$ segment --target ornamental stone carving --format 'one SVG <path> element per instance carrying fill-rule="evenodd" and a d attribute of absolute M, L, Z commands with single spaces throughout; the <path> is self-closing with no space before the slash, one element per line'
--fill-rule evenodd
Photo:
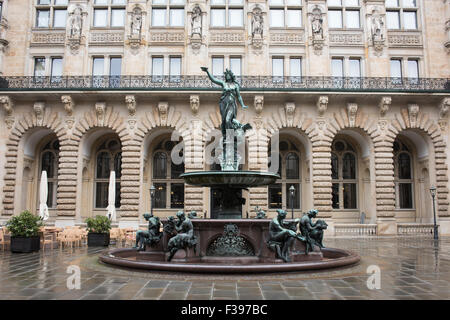
<path fill-rule="evenodd" d="M 65 95 L 61 96 L 61 102 L 63 103 L 65 111 L 66 111 L 67 115 L 71 117 L 73 115 L 74 105 L 74 101 L 73 101 L 71 96 L 69 95 Z"/>
<path fill-rule="evenodd" d="M 44 115 L 45 109 L 45 102 L 35 102 L 33 106 L 33 109 L 37 119 L 37 122 L 38 126 L 42 126 L 43 122 Z"/>
<path fill-rule="evenodd" d="M 358 108 L 358 105 L 355 103 L 347 103 L 347 109 L 349 120 L 349 125 L 350 127 L 354 127 L 355 126 L 356 116 Z"/>
<path fill-rule="evenodd" d="M 359 32 L 360 33 L 344 33 L 341 32 L 337 33 L 330 33 L 329 38 L 330 44 L 334 46 L 361 46 L 364 44 L 363 37 L 363 33 Z"/>
<path fill-rule="evenodd" d="M 450 98 L 448 97 L 447 97 L 443 99 L 439 107 L 439 116 L 440 118 L 444 118 L 447 116 L 450 106 Z"/>
<path fill-rule="evenodd" d="M 161 120 L 164 121 L 166 121 L 167 117 L 168 107 L 169 109 L 168 102 L 159 102 L 158 104 L 158 108 Z"/>
<path fill-rule="evenodd" d="M 317 104 L 317 108 L 319 116 L 323 116 L 327 109 L 328 103 L 328 96 L 320 96 L 318 99 Z"/>
<path fill-rule="evenodd" d="M 210 43 L 218 43 L 222 45 L 231 44 L 237 44 L 241 43 L 243 44 L 245 38 L 243 32 L 215 32 L 210 34 Z"/>
<path fill-rule="evenodd" d="M 372 44 L 374 51 L 375 56 L 381 56 L 383 49 L 385 41 L 384 16 L 380 12 L 380 8 L 376 7 L 372 11 L 372 13 L 368 17 L 368 22 L 371 33 L 370 37 L 370 41 Z"/>
<path fill-rule="evenodd" d="M 408 104 L 408 111 L 410 123 L 411 127 L 416 127 L 417 122 L 417 118 L 419 111 L 419 106 L 416 104 Z"/>
<path fill-rule="evenodd" d="M 260 116 L 262 112 L 264 103 L 264 96 L 262 95 L 256 95 L 254 99 L 254 104 L 255 110 L 258 116 Z"/>
<path fill-rule="evenodd" d="M 321 55 L 324 43 L 323 24 L 322 10 L 317 4 L 312 10 L 310 14 L 311 28 L 311 35 L 310 39 L 315 53 L 317 55 Z"/>
<path fill-rule="evenodd" d="M 72 54 L 77 54 L 82 41 L 83 35 L 83 16 L 87 15 L 87 12 L 83 12 L 83 8 L 79 5 L 75 5 L 69 12 L 68 22 L 68 31 L 67 44 L 70 49 Z"/>
<path fill-rule="evenodd" d="M 191 18 L 191 38 L 196 38 L 201 39 L 202 37 L 202 11 L 199 5 L 195 5 L 192 11 Z"/>
<path fill-rule="evenodd" d="M 295 103 L 291 102 L 287 102 L 286 104 L 285 102 L 285 108 L 286 114 L 288 117 L 292 117 L 294 115 L 296 106 L 295 107 Z"/>
<path fill-rule="evenodd" d="M 423 43 L 422 42 L 422 37 L 421 33 L 417 32 L 401 31 L 389 31 L 388 34 L 388 43 L 389 47 L 422 47 Z"/>
<path fill-rule="evenodd" d="M 123 32 L 96 32 L 94 33 L 90 33 L 90 43 L 95 44 L 108 45 L 112 45 L 120 43 L 121 45 L 124 41 L 124 36 Z"/>
<path fill-rule="evenodd" d="M 263 13 L 260 7 L 259 6 L 255 6 L 255 7 L 251 13 L 252 18 L 251 23 L 251 43 L 253 47 L 253 49 L 259 50 L 262 48 L 263 44 L 263 40 L 264 20 Z"/>
<path fill-rule="evenodd" d="M 103 126 L 104 124 L 104 119 L 106 108 L 106 103 L 104 102 L 97 102 L 95 105 L 95 109 L 99 126 Z"/>
<path fill-rule="evenodd" d="M 64 45 L 65 40 L 66 36 L 64 32 L 52 32 L 50 33 L 37 31 L 32 33 L 31 42 L 31 46 L 37 46 L 58 45 Z"/>
<path fill-rule="evenodd" d="M 386 97 L 382 97 L 379 104 L 380 116 L 383 117 L 385 116 L 390 107 L 392 102 L 392 98 L 389 96 L 384 96 Z"/>
<path fill-rule="evenodd" d="M 128 37 L 128 42 L 130 46 L 133 50 L 131 51 L 135 54 L 136 54 L 142 42 L 142 32 L 143 14 L 144 14 L 142 10 L 139 6 L 135 6 L 130 14 L 131 15 L 130 22 L 130 31 Z"/>
<path fill-rule="evenodd" d="M 319 6 L 315 6 L 313 10 L 312 9 L 311 20 L 311 25 L 312 37 L 314 41 L 316 39 L 323 40 L 323 23 L 322 12 Z"/>
<path fill-rule="evenodd" d="M 136 100 L 134 95 L 126 95 L 125 98 L 125 103 L 126 103 L 129 115 L 130 116 L 135 116 L 136 112 L 136 107 L 137 105 Z"/>
<path fill-rule="evenodd" d="M 5 123 L 8 129 L 11 129 L 13 125 L 15 120 L 12 114 L 13 114 L 13 103 L 12 99 L 8 96 L 0 96 L 0 105 L 2 105 L 6 115 L 5 119 Z"/>
<path fill-rule="evenodd" d="M 199 110 L 200 102 L 199 95 L 191 95 L 190 98 L 190 105 L 192 113 L 195 115 L 197 114 Z"/>
<path fill-rule="evenodd" d="M 12 99 L 8 96 L 0 96 L 0 103 L 5 111 L 6 115 L 8 116 L 12 116 L 13 108 L 13 103 Z"/>
<path fill-rule="evenodd" d="M 303 31 L 299 31 L 293 32 L 290 31 L 286 32 L 271 32 L 270 35 L 270 41 L 272 44 L 283 45 L 295 45 L 304 44 L 304 35 Z"/>

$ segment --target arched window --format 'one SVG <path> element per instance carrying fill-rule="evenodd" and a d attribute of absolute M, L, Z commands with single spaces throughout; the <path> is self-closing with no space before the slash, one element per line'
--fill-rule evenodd
<path fill-rule="evenodd" d="M 173 161 L 171 155 L 172 151 L 175 146 L 175 142 L 168 140 L 162 140 L 154 149 L 152 163 L 153 169 L 152 182 L 156 189 L 154 201 L 154 207 L 161 209 L 173 209 L 184 208 L 184 181 L 179 177 L 185 170 L 184 161 L 178 164 Z M 181 150 L 179 153 L 180 158 L 184 157 Z"/>
<path fill-rule="evenodd" d="M 56 199 L 58 179 L 59 145 L 59 140 L 55 139 L 45 145 L 41 152 L 40 164 L 39 179 L 39 187 L 43 170 L 47 172 L 48 187 L 48 191 L 47 204 L 48 208 L 56 208 Z"/>
<path fill-rule="evenodd" d="M 292 208 L 289 188 L 294 185 L 295 191 L 293 201 L 293 205 L 294 209 L 301 209 L 300 196 L 301 192 L 300 155 L 298 148 L 295 144 L 288 140 L 281 140 L 279 144 L 279 160 L 278 173 L 280 177 L 275 184 L 269 186 L 268 190 L 269 194 L 269 208 L 272 209 Z M 269 156 L 271 151 L 269 149 Z"/>
<path fill-rule="evenodd" d="M 414 209 L 413 196 L 413 181 L 412 158 L 410 151 L 406 144 L 402 143 L 398 138 L 394 142 L 394 177 L 396 197 L 396 208 L 401 209 Z"/>
<path fill-rule="evenodd" d="M 120 142 L 116 139 L 110 139 L 101 144 L 97 149 L 96 155 L 95 172 L 95 208 L 106 208 L 108 205 L 108 198 L 109 188 L 110 172 L 114 170 L 116 179 L 115 188 L 115 207 L 120 208 L 121 197 L 120 188 L 121 175 L 122 155 L 122 150 Z"/>
<path fill-rule="evenodd" d="M 331 156 L 332 174 L 332 209 L 357 209 L 357 167 L 356 158 L 357 160 L 355 149 L 348 143 L 342 140 L 338 140 L 333 143 Z"/>

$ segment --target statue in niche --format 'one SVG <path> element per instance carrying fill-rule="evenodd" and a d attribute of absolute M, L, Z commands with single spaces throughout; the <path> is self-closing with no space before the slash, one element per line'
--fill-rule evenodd
<path fill-rule="evenodd" d="M 264 23 L 261 9 L 257 7 L 253 10 L 252 19 L 252 37 L 258 36 L 262 39 Z"/>
<path fill-rule="evenodd" d="M 383 19 L 379 13 L 378 10 L 374 10 L 371 17 L 371 24 L 372 40 L 375 41 L 379 41 L 383 40 L 383 26 L 384 24 Z"/>
<path fill-rule="evenodd" d="M 323 26 L 322 28 L 323 22 L 322 14 L 321 9 L 317 7 L 313 9 L 312 14 L 312 20 L 311 24 L 312 30 L 313 39 L 323 39 Z"/>
<path fill-rule="evenodd" d="M 286 217 L 287 213 L 285 210 L 277 209 L 278 216 L 272 219 L 269 225 L 269 239 L 267 243 L 270 249 L 274 250 L 276 252 L 276 256 L 286 262 L 291 262 L 290 253 L 290 248 L 295 240 L 305 241 L 305 239 L 296 233 L 296 227 L 300 220 L 301 219 L 295 219 L 294 222 L 288 223 L 284 221 Z M 295 228 L 294 230 L 293 224 Z"/>
<path fill-rule="evenodd" d="M 308 213 L 304 214 L 300 220 L 300 231 L 306 242 L 306 254 L 311 251 L 313 251 L 314 245 L 321 247 L 319 248 L 324 248 L 322 241 L 323 241 L 323 236 L 324 232 L 323 230 L 327 229 L 327 224 L 324 220 L 318 219 L 314 224 L 312 221 L 313 217 L 314 219 L 318 213 L 318 211 L 312 208 Z"/>
<path fill-rule="evenodd" d="M 200 6 L 196 5 L 193 9 L 191 19 L 191 37 L 197 36 L 195 37 L 200 38 L 201 38 L 202 34 L 202 12 Z"/>
<path fill-rule="evenodd" d="M 191 221 L 185 214 L 183 211 L 178 211 L 176 215 L 178 219 L 175 223 L 175 229 L 177 234 L 169 240 L 168 245 L 169 254 L 168 261 L 171 261 L 176 252 L 180 249 L 185 249 L 189 247 L 194 247 L 195 252 L 195 247 L 197 243 L 197 239 L 194 234 L 193 225 Z"/>
<path fill-rule="evenodd" d="M 130 30 L 131 28 L 131 36 L 139 38 L 141 34 L 142 20 L 142 12 L 140 8 L 138 7 L 136 7 L 133 9 Z"/>
<path fill-rule="evenodd" d="M 82 8 L 78 6 L 73 10 L 73 11 L 70 18 L 70 38 L 79 38 L 81 37 L 82 27 Z"/>
<path fill-rule="evenodd" d="M 137 248 L 137 251 L 145 251 L 147 245 L 153 246 L 157 244 L 161 240 L 162 234 L 160 230 L 161 225 L 159 217 L 156 217 L 146 212 L 143 216 L 148 223 L 148 230 L 138 230 L 136 236 L 136 241 L 135 248 Z"/>

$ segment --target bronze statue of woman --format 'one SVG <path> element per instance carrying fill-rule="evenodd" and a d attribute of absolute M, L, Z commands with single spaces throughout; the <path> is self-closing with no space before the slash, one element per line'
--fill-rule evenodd
<path fill-rule="evenodd" d="M 235 77 L 232 71 L 228 69 L 224 72 L 225 81 L 220 80 L 211 75 L 207 67 L 201 67 L 202 71 L 206 72 L 210 80 L 214 83 L 221 86 L 223 89 L 219 104 L 222 121 L 221 128 L 222 134 L 225 138 L 227 129 L 235 129 L 235 126 L 232 121 L 236 118 L 237 111 L 237 107 L 236 98 L 244 110 L 245 109 L 248 108 L 244 103 L 240 94 L 240 89 Z"/>

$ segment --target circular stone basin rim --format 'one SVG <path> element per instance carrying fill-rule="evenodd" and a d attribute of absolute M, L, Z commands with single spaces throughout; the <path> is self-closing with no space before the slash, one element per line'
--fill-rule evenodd
<path fill-rule="evenodd" d="M 99 257 L 100 261 L 109 264 L 130 268 L 152 270 L 197 273 L 259 273 L 282 272 L 303 271 L 320 270 L 348 266 L 354 265 L 360 261 L 360 256 L 350 251 L 341 249 L 327 248 L 321 249 L 325 259 L 320 261 L 310 261 L 283 263 L 256 263 L 247 265 L 234 265 L 196 262 L 188 263 L 183 263 L 160 261 L 155 261 L 143 260 L 139 261 L 118 257 L 117 255 L 121 253 L 129 256 L 133 251 L 137 253 L 136 249 L 124 248 L 109 250 Z M 338 258 L 329 258 L 334 256 Z"/>
<path fill-rule="evenodd" d="M 270 172 L 250 171 L 195 171 L 181 174 L 180 177 L 184 179 L 187 184 L 208 187 L 219 186 L 238 187 L 243 188 L 248 187 L 268 185 L 273 183 L 280 178 L 278 174 Z"/>

